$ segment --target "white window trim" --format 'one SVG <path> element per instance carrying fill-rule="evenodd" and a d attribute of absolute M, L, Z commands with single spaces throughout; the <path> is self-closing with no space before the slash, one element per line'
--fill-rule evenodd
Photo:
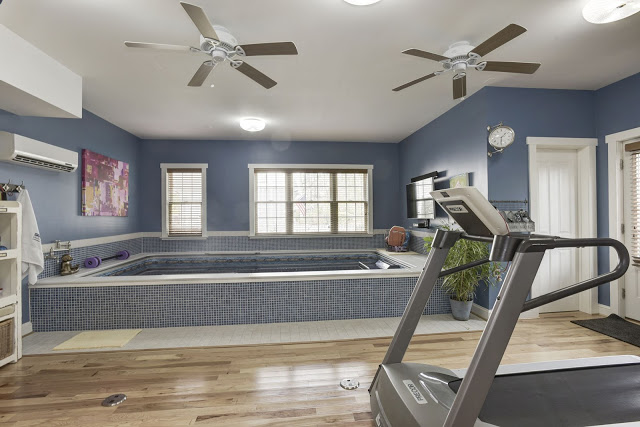
<path fill-rule="evenodd" d="M 624 177 L 623 172 L 620 168 L 620 162 L 624 157 L 624 144 L 631 142 L 636 142 L 640 136 L 640 127 L 639 127 L 604 136 L 607 145 L 608 157 L 608 202 L 609 208 L 609 237 L 624 242 L 625 240 L 620 226 L 624 221 Z M 615 314 L 624 318 L 626 313 L 626 303 L 622 296 L 622 291 L 625 287 L 624 275 L 622 278 L 610 282 L 610 306 L 600 305 L 600 314 L 604 315 Z M 609 252 L 609 256 L 610 270 L 618 263 L 618 258 L 616 253 L 612 248 Z"/>
<path fill-rule="evenodd" d="M 208 234 L 207 227 L 207 177 L 206 172 L 209 165 L 205 163 L 161 163 L 162 187 L 161 199 L 162 207 L 162 231 L 161 238 L 164 240 L 202 240 L 207 239 Z M 202 213 L 202 236 L 192 237 L 170 237 L 168 234 L 168 214 L 167 191 L 167 169 L 184 169 L 186 168 L 197 169 L 201 169 L 202 175 L 202 190 L 203 194 Z"/>
<path fill-rule="evenodd" d="M 335 164 L 248 164 L 249 174 L 249 194 L 250 216 L 250 231 L 249 236 L 253 238 L 302 238 L 325 237 L 369 237 L 374 235 L 373 222 L 373 165 Z M 263 235 L 256 235 L 255 226 L 255 217 L 254 178 L 256 169 L 311 169 L 344 170 L 367 170 L 368 184 L 368 192 L 367 213 L 368 217 L 367 232 L 354 234 L 346 233 L 340 233 L 334 234 L 330 233 L 306 234 L 295 234 L 279 235 L 275 234 Z"/>

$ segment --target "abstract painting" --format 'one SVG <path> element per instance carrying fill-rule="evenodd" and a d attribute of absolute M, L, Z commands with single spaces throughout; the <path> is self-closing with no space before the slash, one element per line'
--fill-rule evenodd
<path fill-rule="evenodd" d="M 128 216 L 129 178 L 129 164 L 88 150 L 82 149 L 82 216 L 119 216 L 124 217 Z"/>

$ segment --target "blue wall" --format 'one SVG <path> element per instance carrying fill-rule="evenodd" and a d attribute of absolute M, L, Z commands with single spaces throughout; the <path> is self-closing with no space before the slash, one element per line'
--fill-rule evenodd
<path fill-rule="evenodd" d="M 139 153 L 138 139 L 132 135 L 85 110 L 82 119 L 68 119 L 27 117 L 19 116 L 0 110 L 0 130 L 19 134 L 54 145 L 78 152 L 79 156 L 84 148 L 130 163 L 130 200 L 128 217 L 81 217 L 81 167 L 72 173 L 64 173 L 5 163 L 0 163 L 0 182 L 6 182 L 10 178 L 13 184 L 23 181 L 29 192 L 37 219 L 43 244 L 57 240 L 73 240 L 129 233 L 138 231 L 138 216 L 140 204 L 138 198 L 138 171 L 136 167 Z"/>
<path fill-rule="evenodd" d="M 598 211 L 598 236 L 603 237 L 608 236 L 609 225 L 608 204 L 608 158 L 607 145 L 605 141 L 605 136 L 611 134 L 634 128 L 640 127 L 640 73 L 639 73 L 605 87 L 595 92 L 595 120 L 597 131 L 597 136 L 599 141 L 597 151 L 597 171 L 598 179 L 597 183 Z M 598 253 L 598 273 L 603 273 L 609 270 L 609 252 L 603 248 Z M 599 302 L 606 305 L 610 305 L 609 285 L 604 285 L 599 288 Z"/>
<path fill-rule="evenodd" d="M 249 231 L 249 163 L 373 164 L 374 214 L 374 228 L 390 228 L 397 220 L 397 210 L 401 200 L 397 191 L 398 173 L 398 144 L 335 142 L 278 142 L 246 141 L 208 141 L 142 140 L 141 145 L 142 153 L 139 164 L 139 171 L 142 181 L 141 231 L 161 232 L 161 176 L 160 163 L 207 163 L 208 231 Z"/>
<path fill-rule="evenodd" d="M 405 139 L 399 145 L 399 192 L 403 202 L 405 198 L 406 185 L 413 177 L 437 170 L 441 177 L 436 180 L 436 188 L 449 188 L 449 177 L 466 172 L 470 173 L 470 184 L 476 186 L 486 195 L 488 190 L 486 130 L 487 122 L 487 88 L 484 88 Z M 490 289 L 481 285 L 477 291 L 475 302 L 487 308 Z M 410 228 L 414 220 L 406 219 L 406 204 L 402 203 L 399 222 Z M 443 210 L 437 207 L 437 219 L 434 224 L 442 223 L 448 218 Z"/>
<path fill-rule="evenodd" d="M 410 228 L 413 221 L 406 218 L 406 185 L 410 183 L 411 178 L 437 170 L 440 176 L 436 181 L 436 188 L 448 188 L 450 177 L 461 173 L 470 172 L 470 184 L 479 188 L 486 196 L 488 187 L 486 157 L 486 144 L 482 141 L 486 139 L 487 108 L 485 88 L 470 97 L 402 141 L 399 148 L 399 191 L 402 201 L 400 211 L 401 216 L 398 221 Z M 443 210 L 437 209 L 438 220 L 447 218 Z"/>
<path fill-rule="evenodd" d="M 38 223 L 43 244 L 57 240 L 73 240 L 129 233 L 138 231 L 138 217 L 139 207 L 137 186 L 139 180 L 136 166 L 139 152 L 138 139 L 130 134 L 85 110 L 82 119 L 68 119 L 27 117 L 19 116 L 0 110 L 0 130 L 18 134 L 78 152 L 79 156 L 84 148 L 130 163 L 130 196 L 128 217 L 81 217 L 81 172 L 80 167 L 73 173 L 56 172 L 0 162 L 0 182 L 7 182 L 10 178 L 13 183 L 19 183 L 23 181 L 29 192 Z M 23 281 L 22 293 L 23 309 L 22 323 L 29 322 L 29 299 L 28 288 Z"/>

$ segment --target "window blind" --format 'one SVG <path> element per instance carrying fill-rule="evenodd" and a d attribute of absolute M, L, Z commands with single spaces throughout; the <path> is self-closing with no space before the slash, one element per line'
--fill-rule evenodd
<path fill-rule="evenodd" d="M 255 228 L 256 234 L 356 234 L 365 234 L 369 232 L 369 170 L 303 169 L 256 169 L 254 178 Z"/>
<path fill-rule="evenodd" d="M 203 236 L 203 231 L 202 225 L 203 199 L 202 170 L 199 168 L 190 169 L 167 169 L 167 193 L 168 237 L 186 237 Z"/>
<path fill-rule="evenodd" d="M 635 263 L 640 263 L 640 142 L 636 142 L 625 145 L 625 151 L 630 152 L 630 163 L 629 167 L 630 179 L 629 183 L 630 187 L 629 191 L 630 213 L 630 218 L 631 222 L 630 227 L 631 233 L 631 257 Z"/>

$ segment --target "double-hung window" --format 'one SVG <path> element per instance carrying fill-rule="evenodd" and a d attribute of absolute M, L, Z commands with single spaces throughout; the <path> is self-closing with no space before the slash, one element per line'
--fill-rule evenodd
<path fill-rule="evenodd" d="M 373 233 L 372 204 L 372 165 L 266 165 L 250 164 L 250 200 L 251 236 L 286 235 L 367 235 Z"/>
<path fill-rule="evenodd" d="M 203 238 L 207 236 L 206 219 L 206 176 L 207 164 L 172 164 L 162 163 L 161 167 L 162 175 L 162 238 Z"/>

